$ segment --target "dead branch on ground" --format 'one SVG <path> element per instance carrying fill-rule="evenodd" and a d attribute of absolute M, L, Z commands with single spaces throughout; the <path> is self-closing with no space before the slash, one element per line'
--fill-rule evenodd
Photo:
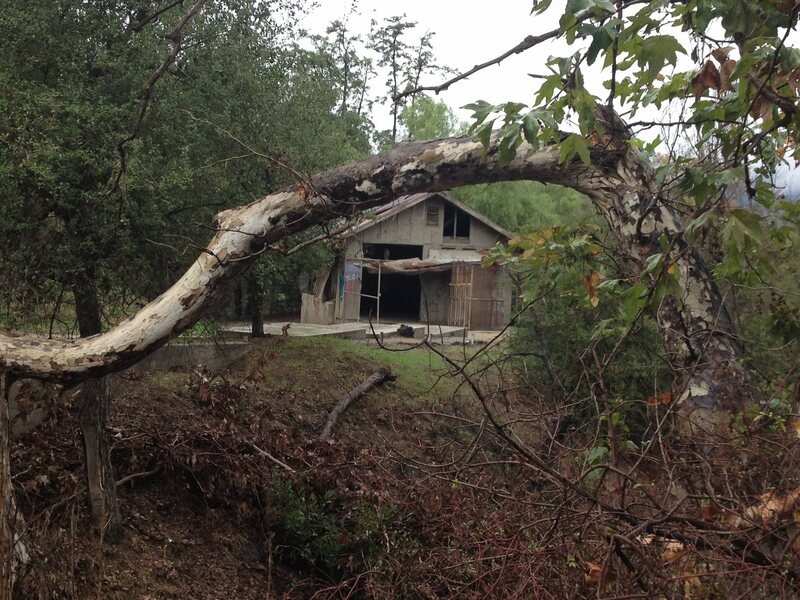
<path fill-rule="evenodd" d="M 342 398 L 332 410 L 320 435 L 320 439 L 325 440 L 329 439 L 338 420 L 342 413 L 356 400 L 363 396 L 370 390 L 383 384 L 388 381 L 395 381 L 398 377 L 392 374 L 388 368 L 381 368 L 366 379 Z"/>

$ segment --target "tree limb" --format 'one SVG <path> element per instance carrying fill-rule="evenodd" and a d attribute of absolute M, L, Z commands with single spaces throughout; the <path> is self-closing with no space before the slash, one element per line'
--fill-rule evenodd
<path fill-rule="evenodd" d="M 331 411 L 319 437 L 322 441 L 331 438 L 332 431 L 342 413 L 356 400 L 363 396 L 371 389 L 379 386 L 388 381 L 394 381 L 398 378 L 390 372 L 388 368 L 382 368 L 371 375 L 342 398 Z"/>
<path fill-rule="evenodd" d="M 465 137 L 427 142 L 413 142 L 402 144 L 386 152 L 311 178 L 312 194 L 305 186 L 297 185 L 243 207 L 222 212 L 215 219 L 216 234 L 187 272 L 168 290 L 135 315 L 104 334 L 75 340 L 50 340 L 0 333 L 0 365 L 16 375 L 67 382 L 76 382 L 130 366 L 194 323 L 212 303 L 222 296 L 229 282 L 236 278 L 266 246 L 297 232 L 338 217 L 350 218 L 363 211 L 389 202 L 401 196 L 419 192 L 438 191 L 466 184 L 505 180 L 530 179 L 581 188 L 581 182 L 593 181 L 596 167 L 558 165 L 558 149 L 549 147 L 533 152 L 527 144 L 520 147 L 517 159 L 507 166 L 499 166 L 495 142 L 486 152 L 480 142 Z"/>
<path fill-rule="evenodd" d="M 437 94 L 448 89 L 452 85 L 469 77 L 474 74 L 491 66 L 498 65 L 504 60 L 516 54 L 522 53 L 548 40 L 564 35 L 564 29 L 557 28 L 542 34 L 526 36 L 521 42 L 495 58 L 474 66 L 470 69 L 438 85 L 422 86 L 407 90 L 395 95 L 392 99 L 396 103 L 400 100 L 410 95 L 415 95 L 424 91 L 431 91 Z M 591 9 L 585 11 L 577 17 L 575 27 L 591 17 L 596 16 L 595 11 Z M 646 0 L 630 0 L 626 2 L 620 2 L 619 10 L 638 4 L 646 3 Z"/>
<path fill-rule="evenodd" d="M 117 146 L 119 158 L 119 166 L 113 177 L 109 193 L 113 193 L 119 188 L 119 184 L 127 169 L 127 160 L 126 145 L 137 138 L 143 121 L 152 99 L 155 85 L 161 77 L 176 60 L 182 48 L 182 32 L 187 23 L 201 10 L 206 0 L 198 0 L 179 20 L 168 36 L 172 44 L 170 51 L 156 70 L 151 73 L 145 84 L 142 96 L 142 102 L 135 118 L 130 132 Z M 168 6 L 166 11 L 175 4 Z"/>
<path fill-rule="evenodd" d="M 681 217 L 672 204 L 662 200 L 652 167 L 627 141 L 631 132 L 621 120 L 604 106 L 598 106 L 598 120 L 604 124 L 605 136 L 593 135 L 590 144 L 590 165 L 578 160 L 562 163 L 557 145 L 535 149 L 523 142 L 510 162 L 500 162 L 497 137 L 486 146 L 468 137 L 401 144 L 384 153 L 323 173 L 243 207 L 218 213 L 213 224 L 216 234 L 189 270 L 172 287 L 133 316 L 105 334 L 71 341 L 0 335 L 0 366 L 14 375 L 72 383 L 130 366 L 197 321 L 210 306 L 221 299 L 229 283 L 241 274 L 265 248 L 293 234 L 332 219 L 351 219 L 361 212 L 413 193 L 440 191 L 459 186 L 499 181 L 528 180 L 564 185 L 587 195 L 615 233 L 622 265 L 635 278 L 651 255 L 659 250 L 659 239 L 670 239 L 670 253 L 682 291 L 681 302 L 669 296 L 660 304 L 658 322 L 670 362 L 678 374 L 679 401 L 693 421 L 705 429 L 723 425 L 725 411 L 735 411 L 753 402 L 756 395 L 733 324 L 712 275 L 700 256 L 683 242 Z"/>

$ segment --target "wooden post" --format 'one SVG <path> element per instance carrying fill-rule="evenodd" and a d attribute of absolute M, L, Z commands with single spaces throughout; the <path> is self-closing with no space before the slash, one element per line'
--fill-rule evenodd
<path fill-rule="evenodd" d="M 378 260 L 378 265 L 377 289 L 376 296 L 376 324 L 380 324 L 380 316 L 381 282 L 381 275 L 382 261 Z"/>
<path fill-rule="evenodd" d="M 467 294 L 466 321 L 465 325 L 468 332 L 471 328 L 471 318 L 472 298 L 474 278 L 474 272 L 475 266 L 471 264 L 470 269 L 470 277 L 469 286 L 467 289 Z"/>

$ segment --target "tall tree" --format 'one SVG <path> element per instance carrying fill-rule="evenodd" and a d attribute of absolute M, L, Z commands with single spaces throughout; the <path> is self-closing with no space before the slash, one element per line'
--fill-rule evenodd
<path fill-rule="evenodd" d="M 378 55 L 377 65 L 388 70 L 385 86 L 387 91 L 384 100 L 392 100 L 392 125 L 390 140 L 392 144 L 397 142 L 397 128 L 399 111 L 398 104 L 394 99 L 405 87 L 404 79 L 408 68 L 409 62 L 412 58 L 409 46 L 404 39 L 404 32 L 415 27 L 417 23 L 406 21 L 404 16 L 390 16 L 381 27 L 377 27 L 377 22 L 373 21 L 373 31 L 370 36 L 370 46 Z"/>
<path fill-rule="evenodd" d="M 404 15 L 388 17 L 380 27 L 375 20 L 372 25 L 373 29 L 370 35 L 369 46 L 378 56 L 376 65 L 386 71 L 385 94 L 380 98 L 384 102 L 391 102 L 392 129 L 379 135 L 379 147 L 384 148 L 394 144 L 398 141 L 398 127 L 401 113 L 406 102 L 402 92 L 415 89 L 424 75 L 443 70 L 436 62 L 432 49 L 433 34 L 429 32 L 423 33 L 416 44 L 407 42 L 407 34 L 416 28 L 417 23 L 406 19 Z M 412 93 L 412 105 L 416 95 Z"/>
<path fill-rule="evenodd" d="M 407 131 L 407 140 L 427 140 L 447 137 L 457 134 L 458 122 L 451 108 L 441 101 L 437 101 L 425 94 L 420 94 L 400 112 L 400 121 Z"/>
<path fill-rule="evenodd" d="M 80 336 L 93 336 L 126 315 L 120 297 L 143 303 L 170 281 L 166 277 L 189 263 L 172 249 L 176 238 L 201 245 L 203 228 L 186 228 L 186 220 L 204 223 L 221 207 L 279 188 L 292 180 L 284 166 L 292 162 L 300 170 L 320 169 L 363 155 L 369 147 L 366 132 L 354 137 L 357 149 L 341 135 L 352 126 L 333 114 L 330 79 L 315 72 L 323 57 L 288 44 L 279 47 L 275 10 L 294 11 L 294 2 L 239 3 L 232 0 L 203 8 L 201 2 L 162 11 L 158 4 L 101 3 L 89 6 L 49 2 L 12 3 L 3 13 L 1 44 L 5 59 L 0 76 L 9 91 L 1 101 L 0 131 L 6 143 L 0 147 L 0 187 L 3 191 L 0 262 L 6 266 L 6 318 L 19 319 L 31 297 L 56 306 L 56 312 L 25 318 L 35 325 L 74 316 Z M 83 386 L 80 422 L 85 443 L 89 497 L 95 523 L 107 541 L 118 539 L 121 529 L 104 425 L 109 401 L 105 384 L 101 381 Z M 257 149 L 248 144 L 254 125 L 263 137 Z M 31 269 L 14 269 L 14 264 L 30 264 Z"/>
<path fill-rule="evenodd" d="M 722 206 L 723 193 L 731 181 L 741 181 L 750 199 L 768 209 L 782 209 L 773 232 L 795 228 L 797 207 L 782 203 L 766 180 L 786 153 L 797 152 L 786 142 L 797 130 L 797 50 L 786 44 L 799 12 L 793 3 L 718 0 L 682 3 L 632 1 L 614 4 L 599 0 L 568 3 L 559 30 L 528 38 L 504 55 L 521 51 L 558 36 L 587 42 L 574 56 L 552 59 L 533 108 L 513 102 L 497 106 L 475 103 L 477 140 L 466 138 L 404 144 L 378 156 L 323 173 L 240 209 L 222 212 L 215 218 L 216 233 L 205 251 L 175 285 L 132 318 L 100 336 L 69 342 L 0 335 L 0 364 L 12 375 L 75 381 L 128 366 L 194 322 L 263 249 L 286 236 L 335 217 L 350 216 L 405 194 L 444 189 L 470 183 L 527 179 L 569 186 L 589 197 L 617 237 L 617 257 L 635 283 L 631 292 L 633 307 L 654 309 L 667 352 L 678 376 L 678 403 L 703 442 L 714 432 L 731 433 L 731 415 L 742 415 L 758 398 L 735 327 L 713 275 L 692 243 L 699 231 L 718 226 L 741 266 L 759 254 L 753 240 L 764 233 L 764 216 Z M 715 169 L 682 160 L 671 161 L 666 169 L 655 170 L 630 129 L 610 108 L 618 101 L 630 108 L 694 97 L 689 115 L 679 124 L 700 129 L 704 143 L 714 142 Z M 592 62 L 602 53 L 609 67 L 609 98 L 600 102 L 584 84 L 581 65 Z M 666 26 L 685 28 L 693 37 L 696 52 L 689 53 Z M 695 56 L 693 70 L 663 74 L 683 53 Z M 635 528 L 652 529 L 654 521 L 624 512 Z M 712 21 L 723 28 L 712 40 L 705 32 Z M 558 128 L 570 115 L 577 121 L 572 132 Z M 535 463 L 551 476 L 565 478 L 541 462 Z M 683 202 L 694 204 L 684 226 Z M 0 543 L 7 553 L 14 542 L 6 537 Z M 493 134 L 493 124 L 499 118 L 501 127 Z"/>

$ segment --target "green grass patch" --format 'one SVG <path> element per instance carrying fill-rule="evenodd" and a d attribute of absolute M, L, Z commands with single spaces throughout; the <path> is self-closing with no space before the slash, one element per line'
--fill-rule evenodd
<path fill-rule="evenodd" d="M 458 382 L 449 376 L 447 367 L 441 357 L 423 348 L 392 350 L 372 347 L 342 338 L 328 337 L 305 337 L 282 340 L 274 349 L 275 359 L 267 362 L 263 371 L 266 376 L 278 381 L 293 379 L 292 372 L 305 377 L 311 376 L 323 381 L 334 381 L 339 377 L 358 371 L 363 378 L 382 367 L 388 367 L 398 378 L 393 387 L 413 397 L 419 397 L 424 404 L 454 394 Z"/>

